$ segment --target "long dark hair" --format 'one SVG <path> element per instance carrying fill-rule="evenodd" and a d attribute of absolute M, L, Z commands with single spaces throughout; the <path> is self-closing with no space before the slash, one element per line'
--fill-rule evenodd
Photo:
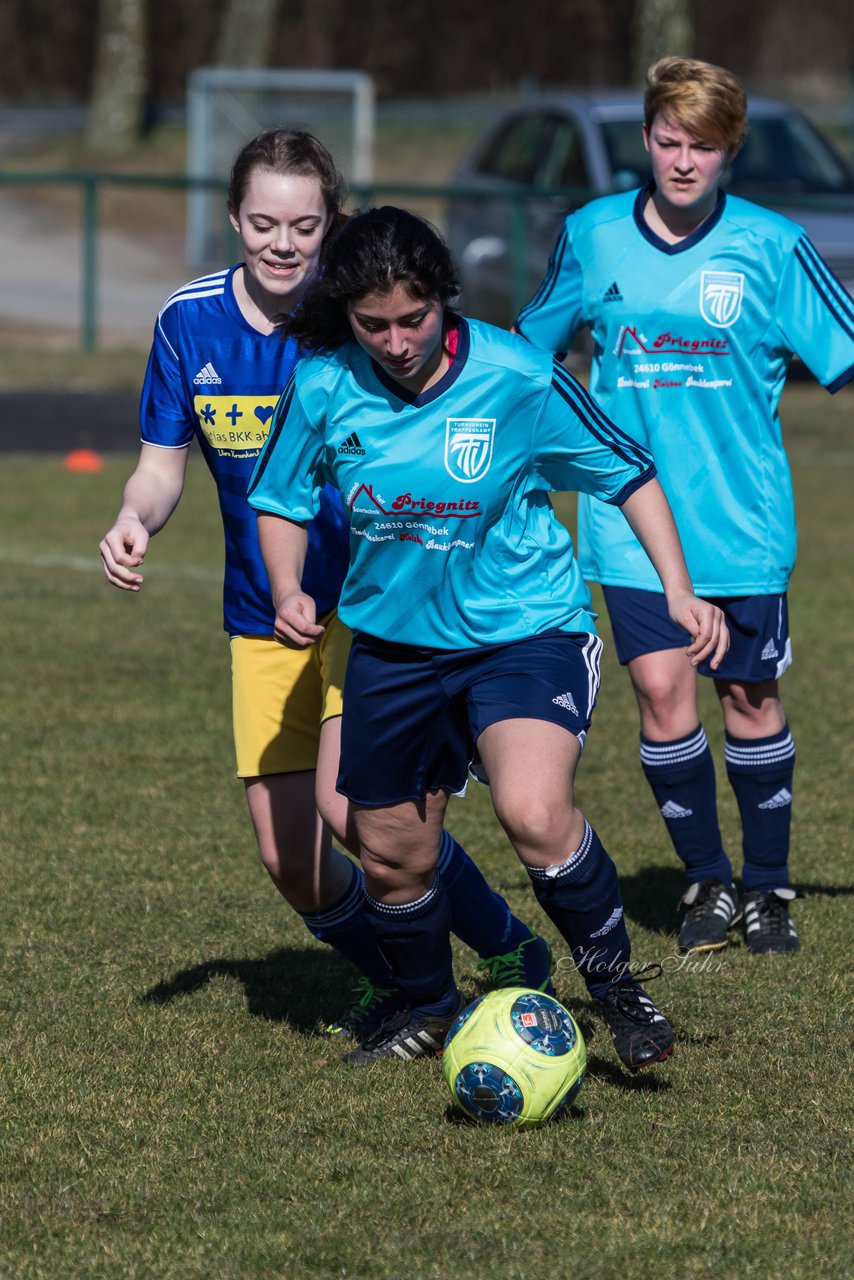
<path fill-rule="evenodd" d="M 399 284 L 404 285 L 415 298 L 437 298 L 445 309 L 459 292 L 459 283 L 450 252 L 436 229 L 423 219 L 406 210 L 391 205 L 367 210 L 350 217 L 328 245 L 321 273 L 296 311 L 278 321 L 281 330 L 309 350 L 330 350 L 353 338 L 347 308 L 349 303 L 372 293 L 386 293 Z"/>

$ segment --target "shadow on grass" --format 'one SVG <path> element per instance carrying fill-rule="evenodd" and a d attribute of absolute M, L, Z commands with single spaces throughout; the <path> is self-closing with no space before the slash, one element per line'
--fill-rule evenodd
<path fill-rule="evenodd" d="M 477 1121 L 452 1103 L 447 1106 L 444 1117 L 446 1123 L 456 1128 L 465 1129 L 489 1128 L 507 1130 L 509 1126 L 505 1123 L 488 1121 Z M 581 1123 L 586 1119 L 586 1112 L 574 1103 L 548 1119 L 545 1123 L 548 1127 Z M 531 1128 L 538 1126 L 521 1126 L 516 1132 Z"/>
<path fill-rule="evenodd" d="M 138 997 L 138 1004 L 166 1005 L 204 989 L 212 980 L 222 977 L 234 979 L 243 986 L 248 1012 L 253 1016 L 276 1022 L 285 1022 L 295 1030 L 307 1033 L 317 1030 L 319 1025 L 341 1012 L 341 1006 L 346 1001 L 351 971 L 345 968 L 334 953 L 306 948 L 280 948 L 258 959 L 212 959 L 179 971 L 170 978 L 160 982 Z"/>
<path fill-rule="evenodd" d="M 686 878 L 680 865 L 668 866 L 652 866 L 630 875 L 620 874 L 620 890 L 627 918 L 638 926 L 653 932 L 675 932 L 679 923 L 678 904 L 687 886 Z"/>
<path fill-rule="evenodd" d="M 688 884 L 681 865 L 649 867 L 633 874 L 620 876 L 620 888 L 627 919 L 646 930 L 676 936 L 681 917 L 679 902 Z M 854 892 L 854 885 L 826 885 L 794 882 L 799 899 L 817 896 L 834 897 L 849 896 Z"/>

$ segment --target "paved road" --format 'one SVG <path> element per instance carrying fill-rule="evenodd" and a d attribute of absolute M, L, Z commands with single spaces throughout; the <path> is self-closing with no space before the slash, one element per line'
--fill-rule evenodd
<path fill-rule="evenodd" d="M 80 220 L 45 206 L 38 186 L 2 185 L 0 195 L 0 318 L 79 333 L 82 291 L 82 241 Z M 155 316 L 165 298 L 191 275 L 183 261 L 183 226 L 176 226 L 174 244 L 161 250 L 110 230 L 102 221 L 98 239 L 98 322 L 100 342 L 148 345 Z M 0 109 L 0 161 L 61 127 L 56 113 L 34 109 Z M 69 110 L 64 128 L 80 128 L 82 112 Z"/>

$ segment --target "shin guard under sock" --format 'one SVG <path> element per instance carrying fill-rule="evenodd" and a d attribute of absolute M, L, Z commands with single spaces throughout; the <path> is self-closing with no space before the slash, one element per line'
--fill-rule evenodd
<path fill-rule="evenodd" d="M 442 831 L 437 872 L 447 893 L 451 914 L 451 931 L 462 941 L 484 959 L 508 952 L 530 938 L 531 930 L 513 914 L 504 898 L 491 888 L 474 861 L 447 831 Z"/>
<path fill-rule="evenodd" d="M 369 893 L 366 897 L 366 914 L 383 954 L 391 967 L 412 1011 L 419 1014 L 445 1014 L 453 1012 L 458 1002 L 458 994 L 454 983 L 450 937 L 451 912 L 443 884 L 437 875 L 430 891 L 412 903 L 390 905 L 374 899 Z"/>
<path fill-rule="evenodd" d="M 573 959 L 591 995 L 597 999 L 625 971 L 630 962 L 631 948 L 625 925 L 616 869 L 593 828 L 586 821 L 581 845 L 564 863 L 544 868 L 526 867 L 539 903 L 569 945 Z"/>
<path fill-rule="evenodd" d="M 760 739 L 742 739 L 726 734 L 726 762 L 728 777 L 738 802 L 743 834 L 743 882 L 745 890 L 766 892 L 789 885 L 788 868 L 795 747 L 787 723 L 779 733 Z"/>
<path fill-rule="evenodd" d="M 691 735 L 668 742 L 654 742 L 641 735 L 640 752 L 642 768 L 652 790 L 676 852 L 683 863 L 690 883 L 709 880 L 732 884 L 732 867 L 723 849 L 717 814 L 715 770 L 704 730 L 699 726 Z"/>

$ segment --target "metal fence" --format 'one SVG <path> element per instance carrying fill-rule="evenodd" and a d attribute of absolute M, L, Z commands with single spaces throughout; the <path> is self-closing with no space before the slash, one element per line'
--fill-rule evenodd
<path fill-rule="evenodd" d="M 91 171 L 0 172 L 0 188 L 59 186 L 77 188 L 80 196 L 80 274 L 79 323 L 81 348 L 87 352 L 97 350 L 99 343 L 99 290 L 101 279 L 99 256 L 102 194 L 106 188 L 152 189 L 185 193 L 201 189 L 225 195 L 222 180 L 148 174 L 125 174 Z M 506 201 L 509 213 L 510 271 L 510 288 L 515 311 L 527 300 L 527 282 L 525 270 L 526 248 L 528 238 L 526 211 L 531 202 L 545 200 L 577 204 L 592 197 L 589 191 L 543 188 L 496 188 L 489 191 L 458 186 L 431 186 L 412 184 L 353 184 L 349 187 L 351 200 L 358 204 L 375 202 L 379 199 L 410 205 L 429 202 L 433 207 L 456 199 Z M 223 223 L 232 244 L 235 239 L 229 224 L 223 200 Z"/>
<path fill-rule="evenodd" d="M 594 197 L 587 189 L 505 187 L 472 188 L 456 185 L 381 184 L 350 184 L 351 203 L 399 202 L 424 213 L 440 226 L 452 202 L 474 202 L 472 220 L 476 225 L 479 202 L 503 202 L 503 255 L 498 270 L 507 310 L 500 322 L 508 324 L 527 300 L 541 277 L 550 244 L 565 211 Z M 16 172 L 0 171 L 0 190 L 44 186 L 76 188 L 80 197 L 79 242 L 79 329 L 81 349 L 89 353 L 100 346 L 102 275 L 100 247 L 105 228 L 101 224 L 102 195 L 107 188 L 154 189 L 185 194 L 201 189 L 225 195 L 222 180 L 157 174 L 123 174 L 87 171 Z M 821 197 L 774 197 L 774 207 L 784 209 L 787 204 L 820 209 L 827 206 Z M 236 239 L 228 221 L 223 197 L 223 225 L 235 259 L 239 256 Z M 550 220 L 545 232 L 541 220 L 531 214 L 546 209 Z M 482 314 L 466 295 L 466 312 L 475 316 Z M 182 222 L 176 218 L 175 239 L 182 244 Z M 229 257 L 210 264 L 209 270 L 219 269 Z M 148 315 L 148 325 L 153 324 L 156 308 Z M 43 249 L 49 260 L 50 243 Z M 172 288 L 184 282 L 178 278 Z"/>

